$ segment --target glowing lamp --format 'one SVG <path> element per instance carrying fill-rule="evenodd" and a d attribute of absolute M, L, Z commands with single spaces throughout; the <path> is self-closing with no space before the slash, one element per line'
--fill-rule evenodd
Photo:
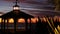
<path fill-rule="evenodd" d="M 18 5 L 14 5 L 16 6 L 13 6 L 13 10 L 19 10 L 19 6 Z"/>
<path fill-rule="evenodd" d="M 16 10 L 19 10 L 19 7 L 15 7 L 12 9 Z"/>

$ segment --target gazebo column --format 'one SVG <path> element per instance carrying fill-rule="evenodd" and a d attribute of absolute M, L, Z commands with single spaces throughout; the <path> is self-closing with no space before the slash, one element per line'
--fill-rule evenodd
<path fill-rule="evenodd" d="M 7 18 L 7 24 L 6 22 L 7 26 L 7 32 L 8 30 L 8 23 L 9 23 Z"/>
<path fill-rule="evenodd" d="M 3 18 L 2 18 L 1 29 L 2 31 L 3 29 Z"/>
<path fill-rule="evenodd" d="M 3 22 L 4 28 L 3 27 L 4 31 L 5 33 L 5 28 L 6 30 L 5 25 L 5 18 L 4 20 L 4 24 Z"/>
<path fill-rule="evenodd" d="M 30 20 L 29 26 L 30 26 L 29 30 L 31 34 L 31 26 L 32 26 L 31 22 L 31 18 L 29 18 Z"/>
<path fill-rule="evenodd" d="M 14 31 L 16 34 L 16 24 L 17 20 L 18 19 L 14 18 Z"/>
<path fill-rule="evenodd" d="M 28 23 L 26 18 L 25 21 L 26 27 L 25 25 L 26 32 L 27 34 L 28 28 Z"/>

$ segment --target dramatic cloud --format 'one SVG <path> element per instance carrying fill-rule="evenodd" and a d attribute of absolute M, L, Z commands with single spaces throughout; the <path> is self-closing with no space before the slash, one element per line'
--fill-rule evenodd
<path fill-rule="evenodd" d="M 17 0 L 15 0 L 2 0 L 2 1 L 13 2 Z M 25 0 L 18 0 L 18 2 L 23 2 L 27 0 Z"/>
<path fill-rule="evenodd" d="M 31 15 L 37 16 L 44 15 L 48 15 L 46 14 L 51 15 L 57 14 L 58 16 L 59 14 L 54 12 L 54 5 L 49 4 L 48 1 L 49 0 L 18 0 L 18 5 L 20 6 L 20 10 Z M 2 12 L 6 13 L 12 10 L 13 9 L 12 6 L 15 5 L 15 0 L 0 0 L 0 12 Z"/>

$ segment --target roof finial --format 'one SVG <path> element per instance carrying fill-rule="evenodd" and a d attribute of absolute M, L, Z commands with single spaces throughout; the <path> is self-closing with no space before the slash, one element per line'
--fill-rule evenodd
<path fill-rule="evenodd" d="M 13 10 L 19 10 L 19 5 L 17 4 L 18 2 L 18 0 L 15 0 L 15 5 L 13 6 Z"/>
<path fill-rule="evenodd" d="M 16 3 L 17 6 L 18 0 L 16 0 L 15 4 Z"/>

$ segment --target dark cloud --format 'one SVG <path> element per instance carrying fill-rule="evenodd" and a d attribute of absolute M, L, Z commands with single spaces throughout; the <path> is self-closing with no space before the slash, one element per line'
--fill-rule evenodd
<path fill-rule="evenodd" d="M 15 0 L 2 0 L 2 1 L 13 2 L 17 0 Z M 25 0 L 18 0 L 18 2 L 23 2 L 27 0 Z"/>
<path fill-rule="evenodd" d="M 32 0 L 18 0 L 18 2 L 24 3 L 35 4 L 45 4 L 43 3 L 42 3 L 37 0 L 36 1 Z M 11 2 L 15 2 L 15 0 L 1 0 L 4 1 Z M 40 0 L 40 1 L 41 1 L 42 0 Z"/>
<path fill-rule="evenodd" d="M 26 1 L 26 3 L 32 4 L 36 4 L 40 5 L 45 4 L 40 2 L 34 1 Z"/>
<path fill-rule="evenodd" d="M 43 16 L 43 15 L 59 15 L 60 14 L 53 11 L 54 10 L 53 5 L 50 4 L 48 4 L 47 0 L 18 0 L 20 6 L 20 10 L 23 10 L 25 12 L 36 16 Z M 14 4 L 13 2 L 15 2 L 15 0 L 0 0 L 0 1 L 4 1 L 4 2 L 2 2 L 0 4 L 2 3 L 3 4 L 3 6 L 1 4 L 0 7 L 2 6 L 2 8 L 4 12 L 6 10 L 9 10 L 5 12 L 8 12 L 11 11 L 11 9 L 13 9 L 13 8 L 11 8 Z M 10 7 L 10 8 L 7 8 L 5 7 L 5 4 L 7 7 Z M 0 11 L 2 11 L 1 8 L 0 8 Z M 12 5 L 11 7 L 10 5 Z M 21 8 L 21 7 L 23 7 Z M 3 6 L 4 6 L 4 7 Z M 5 7 L 5 8 L 4 7 Z M 6 9 L 5 8 L 6 8 Z"/>

